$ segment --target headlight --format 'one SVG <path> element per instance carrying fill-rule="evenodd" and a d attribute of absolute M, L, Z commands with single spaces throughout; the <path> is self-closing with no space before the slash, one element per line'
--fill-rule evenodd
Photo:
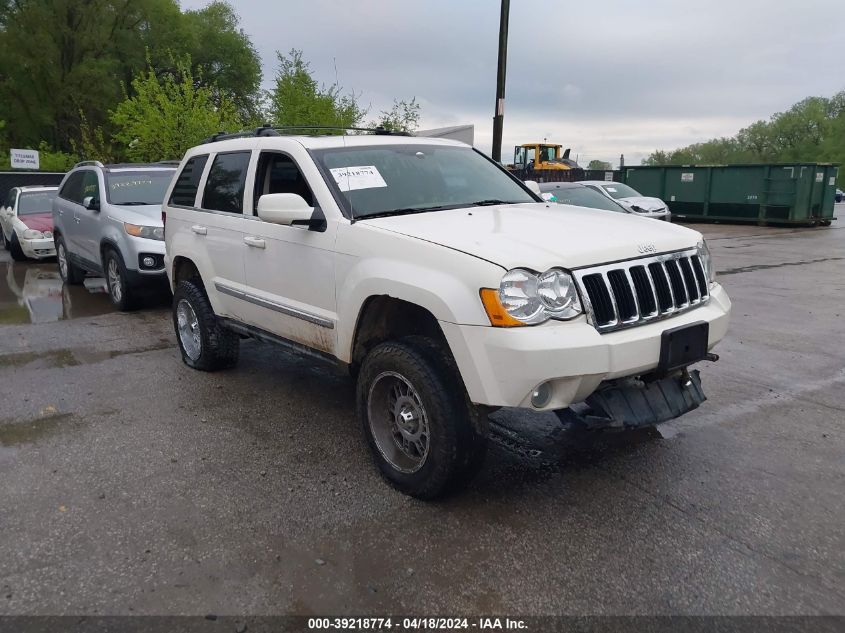
<path fill-rule="evenodd" d="M 125 230 L 127 234 L 137 237 L 156 240 L 164 240 L 164 227 L 142 226 L 128 223 L 124 223 Z"/>
<path fill-rule="evenodd" d="M 715 284 L 716 277 L 716 273 L 709 248 L 706 242 L 703 240 L 697 244 L 697 251 L 703 267 L 705 275 L 708 281 L 709 285 Z"/>
<path fill-rule="evenodd" d="M 525 324 L 539 324 L 549 319 L 538 293 L 539 280 L 535 274 L 525 269 L 513 269 L 505 274 L 500 283 L 499 298 L 502 306 L 510 316 Z"/>
<path fill-rule="evenodd" d="M 37 230 L 32 229 L 28 229 L 23 232 L 23 239 L 39 239 L 43 238 L 42 232 Z"/>
<path fill-rule="evenodd" d="M 558 269 L 552 269 L 539 276 L 537 288 L 539 297 L 549 317 L 559 319 L 570 319 L 581 313 L 582 309 L 573 278 L 565 271 Z"/>
<path fill-rule="evenodd" d="M 482 289 L 481 294 L 483 304 L 493 325 L 498 326 L 531 325 L 542 323 L 550 319 L 564 320 L 573 318 L 583 312 L 574 281 L 569 273 L 560 269 L 551 269 L 539 275 L 527 269 L 514 269 L 503 275 L 498 292 L 491 289 Z"/>

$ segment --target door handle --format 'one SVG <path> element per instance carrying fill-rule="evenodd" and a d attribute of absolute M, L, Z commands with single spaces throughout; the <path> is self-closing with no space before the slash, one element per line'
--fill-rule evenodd
<path fill-rule="evenodd" d="M 252 247 L 264 249 L 266 246 L 265 240 L 260 238 L 247 236 L 248 237 L 244 237 L 244 242 L 248 245 Z"/>
<path fill-rule="evenodd" d="M 207 235 L 207 227 L 199 225 L 194 225 L 190 228 L 195 234 L 202 235 Z"/>

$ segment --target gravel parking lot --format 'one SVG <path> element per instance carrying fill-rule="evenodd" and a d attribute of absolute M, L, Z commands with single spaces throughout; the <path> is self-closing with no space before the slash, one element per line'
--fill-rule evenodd
<path fill-rule="evenodd" d="M 239 368 L 213 375 L 192 371 L 180 362 L 166 301 L 131 314 L 113 313 L 98 281 L 63 290 L 53 263 L 14 264 L 0 254 L 0 535 L 0 613 L 5 614 L 436 614 L 845 614 L 845 205 L 837 205 L 838 220 L 831 228 L 797 229 L 702 225 L 734 305 L 731 333 L 718 349 L 721 361 L 700 367 L 709 400 L 702 408 L 655 431 L 592 440 L 559 431 L 555 416 L 502 411 L 495 415 L 491 451 L 482 474 L 464 494 L 430 505 L 393 492 L 377 475 L 353 416 L 353 386 L 345 374 L 257 342 L 244 343 Z"/>

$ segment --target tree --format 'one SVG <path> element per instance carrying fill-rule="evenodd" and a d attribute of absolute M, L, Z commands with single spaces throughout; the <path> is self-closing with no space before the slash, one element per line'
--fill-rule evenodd
<path fill-rule="evenodd" d="M 258 56 L 248 38 L 238 26 L 238 17 L 228 3 L 217 1 L 200 10 L 182 13 L 176 0 L 0 0 L 0 118 L 8 121 L 8 141 L 16 146 L 35 147 L 44 139 L 53 148 L 67 152 L 81 143 L 83 116 L 92 130 L 101 130 L 107 138 L 111 133 L 109 114 L 125 96 L 122 85 L 129 86 L 136 74 L 150 66 L 161 76 L 176 73 L 172 60 L 191 56 L 193 77 L 211 90 L 216 104 L 223 98 L 235 102 L 241 113 L 252 112 L 261 78 Z"/>
<path fill-rule="evenodd" d="M 319 85 L 312 75 L 309 63 L 303 59 L 302 51 L 292 49 L 287 56 L 277 52 L 279 67 L 275 81 L 275 86 L 268 96 L 270 115 L 274 125 L 280 127 L 310 126 L 355 127 L 360 124 L 366 114 L 366 110 L 360 107 L 357 96 L 353 93 L 343 94 L 343 90 L 337 82 L 327 87 Z"/>
<path fill-rule="evenodd" d="M 0 102 L 0 117 L 10 122 L 10 141 L 25 146 L 35 146 L 42 140 L 63 151 L 71 150 L 71 140 L 78 132 L 80 111 L 84 112 L 94 126 L 106 123 L 108 109 L 120 100 L 122 79 L 128 81 L 134 69 L 143 67 L 147 33 L 167 30 L 168 24 L 180 15 L 175 0 L 18 0 L 8 5 L 3 17 L 4 27 L 0 32 L 0 92 L 4 97 Z"/>
<path fill-rule="evenodd" d="M 380 118 L 370 124 L 370 127 L 383 127 L 387 130 L 400 132 L 413 132 L 418 128 L 420 116 L 420 107 L 414 96 L 410 101 L 394 99 L 391 110 L 380 112 Z"/>
<path fill-rule="evenodd" d="M 608 162 L 595 159 L 588 163 L 587 169 L 592 170 L 612 170 L 612 165 Z"/>
<path fill-rule="evenodd" d="M 231 6 L 225 2 L 215 1 L 200 10 L 188 11 L 183 16 L 186 47 L 173 52 L 190 55 L 193 62 L 194 72 L 199 74 L 204 85 L 215 88 L 232 100 L 243 118 L 255 118 L 259 113 L 259 91 L 262 73 L 260 59 L 249 38 L 239 26 L 239 17 Z"/>
<path fill-rule="evenodd" d="M 679 164 L 730 164 L 756 162 L 824 162 L 845 163 L 845 90 L 830 98 L 810 97 L 797 103 L 786 111 L 774 114 L 768 121 L 758 121 L 740 130 L 734 137 L 714 139 L 671 151 L 657 150 L 642 161 L 646 165 Z M 845 170 L 841 170 L 839 178 L 840 187 L 845 181 Z"/>
<path fill-rule="evenodd" d="M 136 76 L 132 83 L 132 96 L 127 95 L 110 116 L 116 130 L 114 138 L 122 144 L 124 153 L 131 159 L 137 161 L 155 161 L 167 159 L 180 159 L 187 149 L 200 143 L 204 138 L 223 130 L 239 130 L 242 126 L 242 120 L 233 101 L 223 94 L 215 94 L 213 87 L 203 86 L 201 81 L 192 73 L 189 58 L 173 62 L 177 72 L 158 77 L 152 67 Z"/>

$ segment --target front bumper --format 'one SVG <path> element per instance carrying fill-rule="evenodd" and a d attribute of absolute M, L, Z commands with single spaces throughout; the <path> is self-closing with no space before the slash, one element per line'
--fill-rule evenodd
<path fill-rule="evenodd" d="M 723 288 L 717 284 L 712 290 L 709 302 L 705 305 L 668 319 L 601 335 L 583 317 L 564 323 L 551 321 L 537 327 L 503 328 L 458 325 L 446 322 L 440 323 L 460 371 L 472 402 L 481 405 L 532 408 L 531 395 L 542 384 L 548 382 L 552 391 L 550 399 L 540 410 L 561 409 L 584 400 L 605 381 L 625 377 L 639 376 L 654 370 L 659 364 L 662 331 L 700 321 L 709 322 L 708 350 L 713 348 L 727 333 L 731 302 Z"/>
<path fill-rule="evenodd" d="M 634 212 L 635 215 L 642 217 L 666 221 L 671 222 L 671 212 L 667 210 L 660 210 L 662 211 L 646 212 Z"/>
<path fill-rule="evenodd" d="M 26 239 L 18 237 L 18 240 L 22 251 L 28 258 L 37 259 L 52 257 L 56 255 L 55 247 L 53 238 Z"/>

